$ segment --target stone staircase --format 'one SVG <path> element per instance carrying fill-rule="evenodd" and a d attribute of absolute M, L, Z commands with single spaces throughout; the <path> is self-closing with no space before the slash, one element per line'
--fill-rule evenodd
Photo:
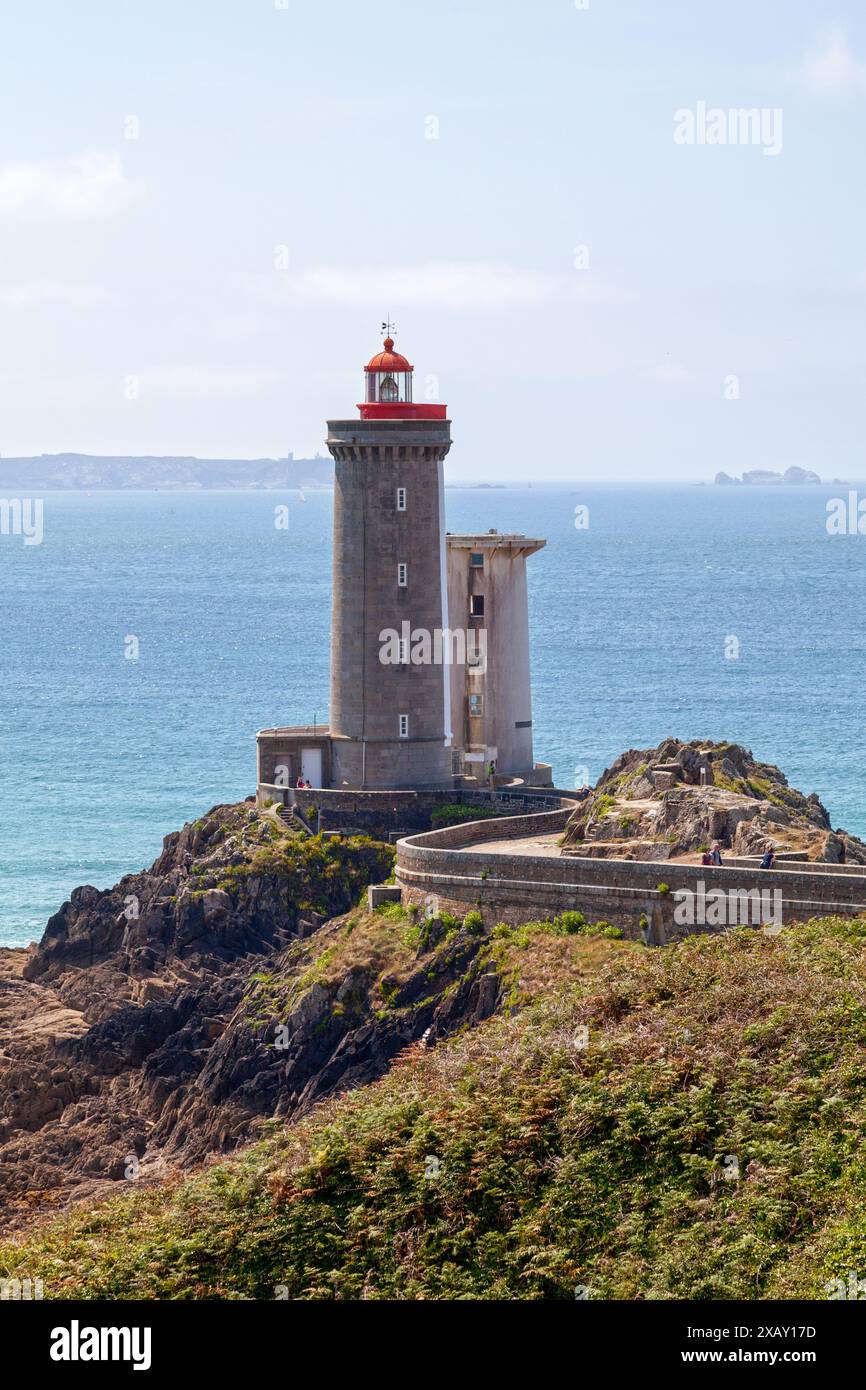
<path fill-rule="evenodd" d="M 279 806 L 277 813 L 280 820 L 289 828 L 307 836 L 311 836 L 315 833 L 295 805 Z"/>

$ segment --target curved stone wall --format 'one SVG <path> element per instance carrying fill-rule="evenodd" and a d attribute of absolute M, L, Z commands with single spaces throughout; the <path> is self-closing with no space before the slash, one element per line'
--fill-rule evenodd
<path fill-rule="evenodd" d="M 404 902 L 427 907 L 432 897 L 438 910 L 461 915 L 477 907 L 489 926 L 501 920 L 513 924 L 552 917 L 565 910 L 580 910 L 591 920 L 606 920 L 630 936 L 658 944 L 699 931 L 720 931 L 730 926 L 802 920 L 821 915 L 866 915 L 866 867 L 852 873 L 854 866 L 800 865 L 765 871 L 752 864 L 709 867 L 674 863 L 485 852 L 484 841 L 522 838 L 563 829 L 571 807 L 544 813 L 471 823 L 401 839 L 397 844 L 396 877 Z"/>

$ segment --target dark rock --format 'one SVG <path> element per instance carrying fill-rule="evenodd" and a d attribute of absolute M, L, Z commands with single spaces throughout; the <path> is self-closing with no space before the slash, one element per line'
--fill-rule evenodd
<path fill-rule="evenodd" d="M 303 928 L 328 942 L 333 926 L 313 903 L 300 908 L 277 869 L 250 867 L 269 835 L 256 809 L 222 806 L 167 839 L 151 870 L 128 876 L 110 890 L 80 887 L 52 918 L 33 952 L 0 952 L 0 981 L 21 1034 L 0 1053 L 0 1224 L 14 1224 L 19 1202 L 29 1213 L 33 1191 L 59 1189 L 67 1196 L 91 1195 L 128 1181 L 131 1156 L 150 1164 L 193 1164 L 254 1137 L 266 1119 L 296 1117 L 325 1096 L 381 1077 L 400 1050 L 426 1036 L 428 1043 L 494 1011 L 499 995 L 498 977 L 490 970 L 475 979 L 475 961 L 486 939 L 448 930 L 442 921 L 425 922 L 417 957 L 397 971 L 383 970 L 363 952 L 332 977 L 304 980 Z M 381 850 L 370 852 L 370 873 L 382 877 Z M 285 1028 L 286 1047 L 277 1047 L 277 1024 Z M 7 1018 L 0 990 L 0 1024 Z"/>

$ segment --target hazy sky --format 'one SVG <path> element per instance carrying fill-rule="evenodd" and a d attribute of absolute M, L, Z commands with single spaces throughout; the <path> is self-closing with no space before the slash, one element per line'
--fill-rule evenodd
<path fill-rule="evenodd" d="M 809 0 L 588 0 L 447 0 L 382 4 L 288 0 L 46 0 L 8 7 L 0 56 L 0 307 L 0 451 L 5 455 L 62 451 L 256 457 L 322 449 L 325 418 L 355 412 L 364 361 L 379 347 L 381 318 L 392 313 L 398 346 L 416 363 L 416 395 L 437 388 L 453 419 L 452 478 L 707 478 L 718 469 L 806 465 L 828 476 L 862 476 L 865 263 L 866 7 L 851 0 L 828 5 Z M 677 113 L 700 106 L 763 109 L 776 124 L 753 144 L 676 143 Z"/>

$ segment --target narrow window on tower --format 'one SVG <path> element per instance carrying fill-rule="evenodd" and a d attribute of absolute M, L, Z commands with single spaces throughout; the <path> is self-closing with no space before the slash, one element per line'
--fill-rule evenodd
<path fill-rule="evenodd" d="M 397 568 L 398 573 L 397 578 L 398 586 L 403 587 L 407 587 L 407 564 L 404 562 L 399 562 Z"/>
<path fill-rule="evenodd" d="M 409 734 L 409 715 L 406 713 L 398 715 L 399 738 L 408 738 Z"/>
<path fill-rule="evenodd" d="M 470 717 L 477 718 L 483 717 L 484 710 L 483 705 L 483 694 L 479 693 L 471 693 L 469 696 L 469 711 Z"/>
<path fill-rule="evenodd" d="M 406 512 L 406 491 L 405 487 L 398 487 L 396 493 L 397 500 L 396 505 L 399 512 Z"/>
<path fill-rule="evenodd" d="M 484 594 L 472 594 L 470 597 L 470 616 L 475 617 L 479 617 L 484 616 Z"/>
<path fill-rule="evenodd" d="M 470 567 L 475 568 L 483 568 L 484 564 L 484 557 L 482 552 L 470 552 Z"/>

